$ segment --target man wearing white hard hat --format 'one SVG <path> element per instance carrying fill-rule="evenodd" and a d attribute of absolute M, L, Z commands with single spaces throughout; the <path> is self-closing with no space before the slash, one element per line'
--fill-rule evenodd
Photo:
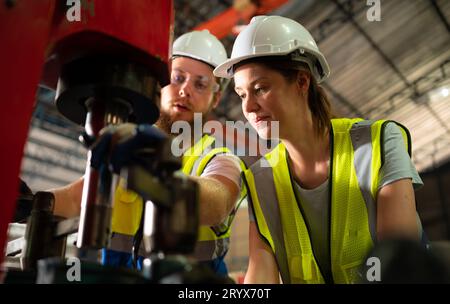
<path fill-rule="evenodd" d="M 183 147 L 182 172 L 196 180 L 199 186 L 199 235 L 193 258 L 209 267 L 218 274 L 227 275 L 227 270 L 224 259 L 229 247 L 231 226 L 241 189 L 240 173 L 245 166 L 236 156 L 209 134 L 194 134 L 195 129 L 192 127 L 188 137 L 193 140 L 190 145 Z M 194 116 L 200 114 L 204 120 L 218 104 L 227 80 L 214 77 L 212 70 L 227 59 L 226 50 L 220 41 L 206 30 L 189 32 L 179 37 L 173 45 L 171 68 L 171 83 L 161 90 L 160 118 L 155 125 L 170 136 L 174 122 L 184 122 L 194 127 Z M 115 194 L 112 222 L 113 235 L 110 249 L 103 251 L 103 263 L 110 265 L 141 268 L 143 249 L 136 261 L 131 254 L 134 238 L 139 228 L 143 206 L 142 197 L 120 185 Z M 68 217 L 79 214 L 82 187 L 83 183 L 82 179 L 64 188 L 53 190 L 56 198 L 55 214 Z M 123 126 L 122 131 L 132 131 L 135 127 Z"/>
<path fill-rule="evenodd" d="M 188 148 L 184 154 L 182 171 L 194 177 L 200 186 L 200 224 L 199 239 L 193 256 L 198 260 L 210 265 L 217 272 L 223 274 L 227 272 L 223 260 L 229 247 L 231 222 L 241 188 L 240 174 L 243 163 L 226 148 L 221 146 L 212 135 L 202 134 L 195 142 L 194 125 L 194 113 L 200 114 L 204 120 L 218 104 L 223 90 L 228 83 L 227 79 L 214 77 L 213 70 L 227 59 L 226 50 L 220 41 L 206 30 L 186 33 L 175 40 L 173 47 L 171 73 L 171 84 L 163 88 L 161 96 L 161 109 L 160 118 L 156 125 L 169 134 L 174 123 L 182 121 L 188 122 L 192 128 L 191 138 L 193 145 Z M 196 150 L 200 153 L 191 153 Z"/>
<path fill-rule="evenodd" d="M 256 16 L 239 35 L 234 44 L 231 58 L 217 67 L 213 73 L 218 77 L 234 77 L 235 91 L 240 96 L 244 115 L 262 138 L 272 138 L 271 122 L 279 121 L 279 145 L 243 173 L 249 194 L 250 230 L 249 265 L 245 279 L 245 283 L 278 283 L 280 276 L 283 283 L 357 283 L 366 279 L 361 269 L 369 252 L 378 241 L 394 237 L 418 240 L 423 236 L 415 207 L 414 188 L 421 186 L 422 182 L 410 158 L 410 136 L 406 128 L 392 120 L 331 119 L 330 104 L 324 91 L 319 84 L 330 76 L 330 67 L 308 31 L 296 21 L 281 16 Z"/>

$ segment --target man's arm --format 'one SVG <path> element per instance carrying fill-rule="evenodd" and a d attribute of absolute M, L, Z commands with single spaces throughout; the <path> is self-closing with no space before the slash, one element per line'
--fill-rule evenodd
<path fill-rule="evenodd" d="M 411 179 L 407 178 L 405 179 L 401 179 L 387 185 L 380 189 L 377 198 L 377 237 L 379 241 L 388 238 L 393 238 L 397 237 L 418 240 L 419 235 L 416 217 L 415 198 Z"/>
<path fill-rule="evenodd" d="M 220 224 L 228 215 L 234 207 L 237 201 L 239 193 L 239 189 L 233 181 L 221 175 L 209 175 L 206 177 L 195 177 L 191 176 L 199 185 L 200 198 L 199 207 L 199 216 L 200 224 L 205 225 L 212 226 Z"/>
<path fill-rule="evenodd" d="M 235 183 L 225 177 L 211 175 L 207 177 L 190 177 L 198 182 L 200 191 L 200 223 L 203 225 L 216 225 L 222 222 L 234 207 L 239 194 L 239 190 Z M 68 218 L 80 215 L 82 192 L 84 179 L 83 177 L 78 180 L 66 186 L 49 190 L 48 191 L 53 193 L 55 197 L 55 205 L 54 214 L 60 216 Z"/>
<path fill-rule="evenodd" d="M 225 177 L 217 175 L 211 175 L 207 177 L 190 177 L 198 182 L 200 191 L 200 204 L 199 208 L 200 223 L 203 225 L 216 225 L 221 223 L 231 211 L 234 207 L 239 194 L 239 190 L 235 183 Z M 55 205 L 54 214 L 60 216 L 67 218 L 77 216 L 80 214 L 83 183 L 84 179 L 83 177 L 78 180 L 66 186 L 49 190 L 48 191 L 53 193 L 55 197 Z"/>
<path fill-rule="evenodd" d="M 238 157 L 230 154 L 225 154 L 221 155 L 217 155 L 211 159 L 204 169 L 200 177 L 195 177 L 191 176 L 199 185 L 199 194 L 200 198 L 199 205 L 199 216 L 200 224 L 211 226 L 217 225 L 223 222 L 236 205 L 240 191 L 240 176 L 241 170 L 240 165 L 240 161 Z"/>
<path fill-rule="evenodd" d="M 48 191 L 53 193 L 55 197 L 55 203 L 54 214 L 60 216 L 67 218 L 78 216 L 80 214 L 81 206 L 81 202 L 83 186 L 84 178 L 82 177 L 74 182 L 66 186 L 49 190 Z"/>
<path fill-rule="evenodd" d="M 250 221 L 249 232 L 249 262 L 248 269 L 245 276 L 244 283 L 247 284 L 280 284 L 278 267 L 274 256 L 270 247 L 261 239 L 254 221 Z"/>

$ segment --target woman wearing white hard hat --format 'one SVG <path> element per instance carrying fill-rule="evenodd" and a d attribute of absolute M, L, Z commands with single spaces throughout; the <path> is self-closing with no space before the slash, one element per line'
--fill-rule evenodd
<path fill-rule="evenodd" d="M 410 138 L 407 129 L 392 121 L 370 121 L 359 119 L 331 119 L 330 104 L 320 84 L 331 74 L 326 60 L 308 31 L 300 24 L 290 19 L 278 16 L 256 16 L 239 35 L 234 44 L 231 58 L 218 66 L 214 71 L 215 76 L 234 78 L 236 92 L 241 98 L 244 115 L 261 137 L 267 138 L 274 134 L 270 122 L 279 121 L 279 145 L 245 172 L 245 180 L 249 189 L 250 215 L 250 258 L 245 283 L 278 283 L 280 276 L 283 283 L 348 283 L 359 282 L 367 276 L 359 271 L 370 249 L 380 240 L 397 237 L 419 240 L 422 236 L 422 229 L 415 208 L 414 191 L 422 182 L 410 159 Z"/>

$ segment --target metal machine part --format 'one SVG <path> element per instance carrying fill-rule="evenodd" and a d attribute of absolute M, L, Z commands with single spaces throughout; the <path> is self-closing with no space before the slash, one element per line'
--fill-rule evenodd
<path fill-rule="evenodd" d="M 198 220 L 198 191 L 196 183 L 186 178 L 173 178 L 169 181 L 171 189 L 169 199 L 171 206 L 167 208 L 157 202 L 151 201 L 146 201 L 145 212 L 144 230 L 143 237 L 145 250 L 149 255 L 161 252 L 167 254 L 187 254 L 193 251 L 197 238 L 199 221 Z"/>
<path fill-rule="evenodd" d="M 99 56 L 90 56 L 77 59 L 63 66 L 57 87 L 56 104 L 60 112 L 69 119 L 80 124 L 84 124 L 85 129 L 84 140 L 88 145 L 94 140 L 86 140 L 86 138 L 94 139 L 99 137 L 102 129 L 110 125 L 115 125 L 127 122 L 144 123 L 154 123 L 159 115 L 158 104 L 159 85 L 156 79 L 146 67 L 119 58 Z M 111 234 L 111 222 L 113 199 L 113 194 L 117 185 L 111 171 L 106 166 L 97 170 L 91 167 L 90 162 L 91 153 L 89 150 L 82 197 L 80 223 L 77 244 L 78 248 L 90 248 L 97 249 L 108 247 Z"/>
<path fill-rule="evenodd" d="M 85 142 L 89 148 L 104 126 L 126 122 L 152 123 L 158 118 L 159 86 L 168 83 L 169 47 L 171 43 L 173 16 L 172 1 L 162 0 L 132 2 L 116 0 L 95 2 L 95 15 L 83 22 L 68 22 L 65 14 L 68 8 L 61 2 L 24 0 L 26 4 L 6 10 L 0 6 L 0 29 L 15 28 L 16 35 L 0 35 L 0 44 L 9 46 L 1 60 L 3 71 L 0 83 L 4 83 L 5 115 L 2 126 L 15 125 L 17 131 L 11 136 L 8 128 L 3 127 L 5 140 L 11 143 L 7 152 L 1 159 L 5 160 L 5 212 L 0 213 L 0 246 L 4 244 L 7 224 L 13 212 L 12 203 L 17 194 L 14 184 L 19 171 L 21 157 L 31 115 L 36 87 L 39 82 L 57 90 L 56 104 L 61 113 L 71 120 L 85 127 Z M 153 248 L 149 252 L 188 252 L 195 242 L 197 230 L 197 219 L 177 226 L 180 215 L 196 214 L 196 194 L 187 181 L 180 181 L 170 177 L 176 166 L 165 147 L 158 149 L 151 162 L 152 166 L 148 178 L 153 180 L 154 190 L 146 199 L 153 199 L 160 216 L 152 221 L 156 228 L 155 233 L 149 237 L 153 239 Z M 91 168 L 89 156 L 86 168 L 77 246 L 84 248 L 107 248 L 111 228 L 112 193 L 115 188 L 115 178 L 107 167 L 96 170 Z M 52 214 L 53 204 L 51 196 L 42 193 L 29 222 L 23 260 L 26 267 L 35 267 L 38 259 L 53 256 L 59 257 L 56 263 L 42 262 L 38 267 L 43 275 L 51 281 L 51 269 L 63 275 L 58 266 L 63 264 L 62 246 L 49 253 L 49 245 L 42 249 L 41 243 L 58 243 L 58 237 L 73 229 L 74 220 L 70 219 L 58 224 Z M 111 277 L 111 269 L 94 263 L 82 263 L 86 269 L 91 269 L 94 277 Z M 181 261 L 182 268 L 176 268 L 185 274 L 188 270 L 189 264 Z M 172 263 L 164 258 L 157 261 L 164 266 Z M 157 192 L 167 193 L 158 200 Z M 163 277 L 170 272 L 159 272 Z M 162 281 L 153 276 L 154 282 Z M 152 20 L 152 26 L 148 26 L 148 20 Z M 49 265 L 50 272 L 43 271 Z M 130 190 L 134 187 L 130 179 Z M 17 40 L 17 36 L 26 38 Z"/>
<path fill-rule="evenodd" d="M 134 164 L 122 169 L 121 176 L 125 178 L 127 187 L 140 195 L 145 202 L 143 224 L 143 241 L 147 255 L 158 254 L 180 254 L 191 253 L 194 249 L 197 238 L 199 221 L 198 216 L 198 198 L 199 192 L 197 183 L 177 172 L 181 167 L 181 159 L 173 156 L 170 151 L 171 141 L 167 139 L 151 150 L 149 149 L 136 153 L 139 157 Z"/>
<path fill-rule="evenodd" d="M 116 124 L 129 121 L 139 124 L 144 123 L 153 124 L 159 116 L 158 104 L 159 84 L 154 72 L 142 65 L 119 57 L 108 56 L 102 55 L 92 55 L 74 60 L 64 65 L 61 71 L 57 86 L 56 99 L 56 105 L 60 113 L 70 120 L 87 128 L 92 126 L 87 125 L 87 118 L 97 112 L 104 113 L 104 124 L 93 125 L 94 129 L 110 124 Z M 97 109 L 103 105 L 104 109 Z M 93 123 L 100 123 L 100 120 Z"/>
<path fill-rule="evenodd" d="M 65 253 L 66 237 L 64 236 L 54 240 L 53 232 L 59 218 L 53 217 L 54 199 L 53 193 L 47 192 L 38 192 L 34 195 L 33 208 L 28 221 L 24 239 L 25 239 L 24 245 L 22 251 L 21 264 L 21 268 L 25 270 L 35 270 L 37 267 L 37 261 L 42 258 L 45 258 L 50 256 L 64 258 Z"/>
<path fill-rule="evenodd" d="M 17 180 L 36 95 L 36 89 L 39 83 L 55 89 L 57 80 L 62 73 L 62 67 L 78 59 L 98 55 L 124 59 L 120 62 L 133 63 L 152 71 L 161 85 L 168 83 L 169 77 L 168 68 L 170 47 L 173 28 L 173 2 L 166 0 L 140 1 L 124 1 L 120 0 L 100 1 L 92 1 L 88 11 L 81 10 L 83 22 L 71 22 L 67 17 L 68 10 L 74 8 L 66 1 L 42 0 L 21 0 L 15 5 L 0 5 L 0 45 L 9 46 L 2 49 L 0 79 L 3 94 L 1 127 L 2 137 L 8 143 L 8 149 L 2 149 L 0 160 L 2 161 L 4 190 L 3 197 L 4 204 L 0 213 L 0 247 L 5 246 L 8 224 L 12 219 L 17 193 Z M 85 119 L 83 115 L 75 111 L 78 118 Z M 90 78 L 89 74 L 85 72 L 83 77 Z M 14 125 L 14 133 L 9 127 Z M 15 29 L 13 33 L 7 29 Z M 148 25 L 149 19 L 153 25 Z M 0 265 L 3 259 L 0 255 Z M 73 102 L 79 103 L 80 99 Z"/>
<path fill-rule="evenodd" d="M 193 252 L 198 236 L 199 219 L 198 214 L 198 205 L 199 193 L 198 184 L 183 175 L 178 175 L 174 172 L 181 167 L 181 163 L 167 157 L 168 153 L 161 153 L 161 151 L 166 152 L 163 145 L 157 151 L 160 156 L 156 157 L 146 157 L 147 162 L 146 166 L 131 166 L 124 170 L 128 187 L 142 196 L 145 202 L 143 232 L 143 240 L 146 256 L 143 262 L 142 275 L 152 283 L 168 283 L 172 284 L 187 283 L 230 283 L 228 279 L 217 277 L 210 269 L 206 269 L 182 256 Z M 154 164 L 148 163 L 150 159 L 154 159 Z"/>

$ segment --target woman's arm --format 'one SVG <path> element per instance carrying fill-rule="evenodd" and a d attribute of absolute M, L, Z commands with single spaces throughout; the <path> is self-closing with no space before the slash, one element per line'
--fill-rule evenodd
<path fill-rule="evenodd" d="M 377 200 L 377 237 L 379 241 L 388 238 L 405 238 L 418 240 L 418 229 L 416 217 L 415 197 L 411 179 L 405 178 L 391 183 L 381 188 L 378 193 Z"/>
<path fill-rule="evenodd" d="M 250 221 L 249 230 L 249 263 L 244 282 L 246 284 L 280 284 L 278 267 L 274 256 L 270 247 L 261 239 L 254 221 Z"/>

